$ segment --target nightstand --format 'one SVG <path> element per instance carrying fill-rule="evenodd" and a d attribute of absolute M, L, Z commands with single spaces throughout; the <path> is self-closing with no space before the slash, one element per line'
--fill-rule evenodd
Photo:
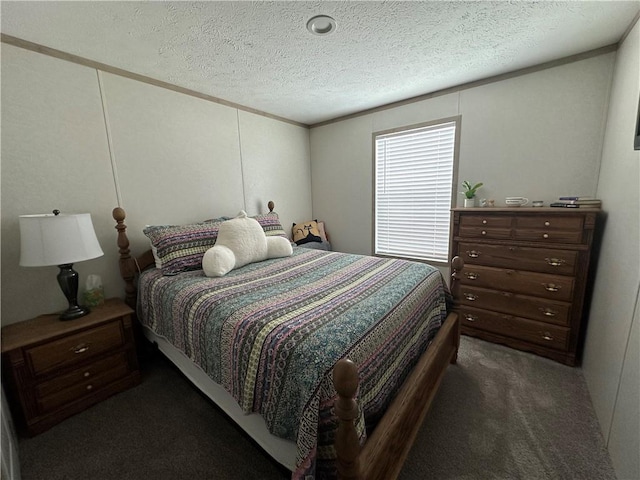
<path fill-rule="evenodd" d="M 112 395 L 140 383 L 140 377 L 133 333 L 132 318 L 133 310 L 120 299 L 108 299 L 103 306 L 93 308 L 88 315 L 72 321 L 60 321 L 57 314 L 43 315 L 30 320 L 9 325 L 2 328 L 2 357 L 3 381 L 17 425 L 22 425 L 28 435 L 35 435 L 44 431 L 68 417 L 80 412 Z"/>

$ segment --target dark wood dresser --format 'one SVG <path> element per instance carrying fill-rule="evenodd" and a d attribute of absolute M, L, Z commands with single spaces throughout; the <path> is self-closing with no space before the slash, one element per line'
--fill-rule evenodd
<path fill-rule="evenodd" d="M 514 208 L 462 208 L 453 210 L 452 253 L 464 259 L 465 267 L 454 293 L 456 308 L 460 315 L 462 333 L 530 352 L 573 366 L 577 364 L 586 325 L 586 308 L 590 261 L 593 262 L 592 246 L 599 210 L 591 208 Z"/>
<path fill-rule="evenodd" d="M 29 320 L 2 327 L 2 351 L 3 383 L 18 425 L 29 435 L 40 433 L 63 420 L 114 394 L 139 383 L 140 377 L 132 328 L 132 310 L 119 299 L 111 299 L 106 301 L 104 306 L 94 307 L 89 314 L 76 320 L 60 321 L 57 314 L 45 315 Z"/>

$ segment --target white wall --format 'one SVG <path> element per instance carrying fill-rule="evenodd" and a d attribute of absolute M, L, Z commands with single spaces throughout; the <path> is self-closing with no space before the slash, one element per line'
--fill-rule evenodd
<path fill-rule="evenodd" d="M 436 120 L 461 114 L 461 138 L 458 179 L 486 183 L 477 196 L 496 200 L 496 205 L 504 205 L 504 196 L 521 195 L 549 203 L 561 195 L 595 195 L 609 91 L 615 53 L 609 53 L 525 75 L 357 117 L 311 129 L 311 144 L 313 200 L 313 217 L 325 221 L 336 250 L 365 254 L 372 253 L 372 201 L 373 169 L 372 134 L 378 131 Z"/>
<path fill-rule="evenodd" d="M 640 292 L 640 151 L 633 151 L 633 139 L 638 111 L 638 99 L 640 95 L 640 24 L 637 23 L 618 50 L 614 72 L 597 194 L 603 201 L 607 216 L 598 263 L 584 354 L 583 367 L 593 402 L 619 479 L 640 479 L 640 334 L 638 297 Z"/>
<path fill-rule="evenodd" d="M 2 168 L 1 189 L 2 211 L 2 325 L 8 324 L 66 308 L 66 301 L 56 281 L 57 267 L 27 268 L 19 266 L 19 214 L 50 213 L 55 208 L 65 212 L 90 212 L 105 256 L 75 265 L 82 287 L 87 275 L 93 272 L 102 276 L 106 296 L 123 296 L 124 286 L 118 271 L 115 223 L 111 216 L 112 209 L 119 205 L 125 209 L 133 253 L 140 253 L 149 246 L 141 231 L 145 224 L 187 223 L 223 215 L 234 215 L 243 208 L 251 215 L 266 211 L 268 200 L 274 200 L 284 226 L 311 218 L 311 189 L 308 129 L 90 68 L 2 43 Z"/>

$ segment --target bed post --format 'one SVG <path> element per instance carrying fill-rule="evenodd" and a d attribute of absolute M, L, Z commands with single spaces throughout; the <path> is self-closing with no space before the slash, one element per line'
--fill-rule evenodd
<path fill-rule="evenodd" d="M 335 366 L 333 372 L 333 382 L 338 395 L 334 405 L 335 413 L 339 420 L 338 427 L 336 431 L 334 444 L 336 452 L 338 476 L 339 480 L 362 480 L 360 468 L 359 455 L 360 451 L 359 438 L 355 426 L 355 421 L 359 415 L 357 403 L 354 398 L 359 383 L 357 366 L 349 359 L 341 359 Z"/>
<path fill-rule="evenodd" d="M 450 287 L 450 291 L 454 299 L 458 298 L 458 291 L 460 284 L 460 280 L 462 277 L 462 270 L 464 267 L 464 260 L 458 256 L 454 256 L 451 262 L 451 270 L 452 268 Z M 457 326 L 458 330 L 456 338 L 456 345 L 455 354 L 452 358 L 450 363 L 456 364 L 460 341 L 460 321 L 458 321 Z M 454 308 L 457 307 L 454 300 Z"/>
<path fill-rule="evenodd" d="M 126 225 L 123 223 L 126 216 L 124 209 L 117 207 L 112 212 L 113 219 L 117 222 L 116 228 L 118 232 L 117 245 L 118 245 L 120 257 L 119 262 L 121 276 L 125 282 L 125 301 L 131 308 L 136 309 L 136 297 L 137 295 L 135 283 L 135 276 L 137 272 L 135 259 L 131 257 L 129 247 L 130 243 L 126 233 Z"/>

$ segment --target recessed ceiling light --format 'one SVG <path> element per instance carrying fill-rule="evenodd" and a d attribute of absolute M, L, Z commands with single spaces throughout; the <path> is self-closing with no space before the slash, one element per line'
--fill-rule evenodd
<path fill-rule="evenodd" d="M 319 15 L 310 19 L 307 23 L 307 28 L 312 34 L 317 35 L 327 35 L 335 31 L 336 27 L 336 21 L 332 17 L 324 15 Z"/>

